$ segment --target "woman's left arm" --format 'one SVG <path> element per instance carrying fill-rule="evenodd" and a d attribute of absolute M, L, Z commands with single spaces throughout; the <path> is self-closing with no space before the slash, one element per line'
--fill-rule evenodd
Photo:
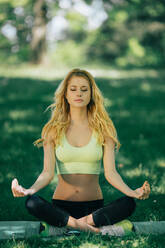
<path fill-rule="evenodd" d="M 139 198 L 142 193 L 143 193 L 142 191 L 140 195 L 134 190 L 133 190 L 126 185 L 117 171 L 115 165 L 115 154 L 114 150 L 115 148 L 115 144 L 113 140 L 111 138 L 107 137 L 105 140 L 104 153 L 103 158 L 104 170 L 104 174 L 107 181 L 113 186 L 126 195 L 132 197 Z"/>

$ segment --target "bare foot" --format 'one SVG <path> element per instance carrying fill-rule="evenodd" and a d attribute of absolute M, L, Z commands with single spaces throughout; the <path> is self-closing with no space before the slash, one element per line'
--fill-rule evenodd
<path fill-rule="evenodd" d="M 100 231 L 100 229 L 86 223 L 85 218 L 79 218 L 81 219 L 77 219 L 76 224 L 76 228 L 81 229 L 79 230 L 87 231 L 88 233 L 88 231 L 96 233 L 99 233 Z"/>
<path fill-rule="evenodd" d="M 93 220 L 92 214 L 79 218 L 79 220 L 84 221 L 86 223 L 95 227 L 95 224 Z"/>
<path fill-rule="evenodd" d="M 85 218 L 75 219 L 74 217 L 70 216 L 69 215 L 68 224 L 67 222 L 67 227 L 75 229 L 79 229 L 83 231 L 89 231 L 97 233 L 100 232 L 100 229 L 92 226 L 93 225 L 91 225 L 87 223 L 86 222 Z"/>

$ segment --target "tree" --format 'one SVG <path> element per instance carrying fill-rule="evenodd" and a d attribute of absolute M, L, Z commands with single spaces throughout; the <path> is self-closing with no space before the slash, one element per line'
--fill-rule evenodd
<path fill-rule="evenodd" d="M 88 50 L 88 54 L 89 58 L 98 60 L 99 59 L 110 64 L 113 64 L 121 66 L 163 66 L 165 59 L 165 22 L 165 4 L 163 0 L 159 0 L 155 1 L 151 0 L 147 0 L 143 1 L 139 0 L 123 0 L 113 1 L 115 0 L 108 1 L 104 0 L 105 10 L 109 16 L 97 31 L 92 31 L 88 38 L 89 43 Z M 90 35 L 92 35 L 92 40 L 90 36 Z"/>
<path fill-rule="evenodd" d="M 43 62 L 44 61 L 44 57 L 46 53 L 46 33 L 47 15 L 46 17 L 47 11 L 47 6 L 45 0 L 36 0 L 34 3 L 33 10 L 34 18 L 34 22 L 32 28 L 31 50 L 31 61 L 34 63 L 39 64 Z"/>

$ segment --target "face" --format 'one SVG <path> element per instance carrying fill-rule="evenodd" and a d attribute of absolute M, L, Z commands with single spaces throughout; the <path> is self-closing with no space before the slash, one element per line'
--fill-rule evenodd
<path fill-rule="evenodd" d="M 75 107 L 80 107 L 87 106 L 90 101 L 91 96 L 91 92 L 90 87 L 88 80 L 83 77 L 79 76 L 72 76 L 68 83 L 66 95 L 67 100 L 69 104 Z M 79 99 L 83 100 L 81 101 L 75 101 Z"/>

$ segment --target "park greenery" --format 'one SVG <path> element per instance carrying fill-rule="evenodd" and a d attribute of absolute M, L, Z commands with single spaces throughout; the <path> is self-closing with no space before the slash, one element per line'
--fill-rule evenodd
<path fill-rule="evenodd" d="M 73 7 L 75 1 L 71 2 L 70 8 L 62 8 L 60 4 L 60 0 L 38 0 L 34 1 L 30 0 L 0 0 L 0 7 L 1 11 L 0 18 L 1 33 L 0 40 L 0 45 L 1 49 L 0 53 L 1 63 L 18 64 L 22 62 L 28 62 L 36 64 L 45 63 L 66 65 L 73 66 L 73 64 L 82 65 L 99 61 L 103 64 L 123 68 L 139 67 L 140 68 L 152 67 L 157 68 L 163 67 L 165 60 L 165 5 L 164 0 L 143 0 L 94 0 L 102 2 L 104 10 L 108 17 L 103 21 L 99 27 L 91 30 L 88 29 L 88 23 L 85 14 L 79 13 Z M 47 39 L 47 34 L 48 24 L 61 12 L 69 25 L 63 30 L 63 34 L 52 41 Z M 2 32 L 6 27 L 12 29 L 15 34 L 14 38 L 9 37 Z M 80 1 L 90 5 L 95 1 L 85 0 Z M 96 22 L 98 11 L 92 21 Z"/>
<path fill-rule="evenodd" d="M 11 182 L 15 177 L 25 189 L 32 185 L 42 170 L 43 166 L 43 149 L 34 147 L 33 142 L 40 137 L 42 128 L 49 118 L 51 113 L 45 110 L 53 101 L 54 92 L 69 70 L 76 68 L 84 68 L 91 72 L 104 97 L 104 104 L 117 129 L 119 141 L 122 145 L 120 149 L 116 154 L 116 167 L 124 181 L 133 189 L 141 186 L 147 179 L 151 186 L 151 195 L 146 201 L 136 200 L 137 206 L 136 210 L 129 220 L 134 221 L 158 221 L 165 220 L 165 189 L 164 170 L 165 166 L 164 145 L 165 121 L 165 106 L 164 102 L 165 82 L 164 64 L 165 60 L 165 0 L 80 0 L 89 7 L 93 3 L 101 2 L 107 17 L 97 28 L 89 29 L 87 15 L 76 11 L 74 7 L 75 1 L 68 0 L 70 7 L 64 8 L 61 4 L 65 0 L 0 0 L 0 93 L 0 124 L 1 128 L 0 157 L 0 183 L 1 191 L 0 214 L 0 221 L 37 221 L 37 219 L 29 214 L 25 208 L 25 197 L 14 198 L 11 191 Z M 130 248 L 134 247 L 143 248 L 164 248 L 165 240 L 164 235 L 133 235 L 129 237 L 112 237 L 83 233 L 79 236 L 75 236 L 55 238 L 49 241 L 44 241 L 39 238 L 26 240 L 11 240 L 0 242 L 0 248 L 64 247 L 81 248 L 117 248 L 122 247 Z M 102 160 L 102 171 L 100 177 L 100 184 L 106 204 L 124 195 L 105 180 Z M 48 35 L 48 26 L 60 12 L 67 21 L 67 27 L 63 30 L 62 35 L 53 38 Z M 48 186 L 37 193 L 49 201 L 57 184 L 57 174 Z"/>

